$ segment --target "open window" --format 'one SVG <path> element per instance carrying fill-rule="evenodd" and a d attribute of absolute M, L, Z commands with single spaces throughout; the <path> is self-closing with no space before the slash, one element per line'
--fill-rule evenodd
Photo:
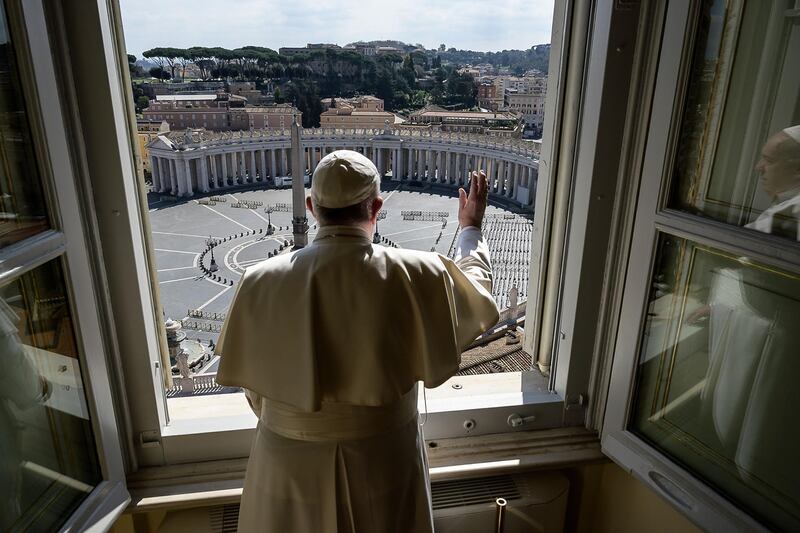
<path fill-rule="evenodd" d="M 109 527 L 129 502 L 108 374 L 112 351 L 98 309 L 102 288 L 94 259 L 90 254 L 92 206 L 84 202 L 81 179 L 75 172 L 54 67 L 42 3 L 7 1 L 0 4 L 0 121 L 0 343 L 0 359 L 4 366 L 0 381 L 0 529 L 12 531 L 82 530 Z"/>
<path fill-rule="evenodd" d="M 726 2 L 707 0 L 695 2 L 672 2 L 658 9 L 664 27 L 655 43 L 653 106 L 646 132 L 641 179 L 602 441 L 604 452 L 626 467 L 703 528 L 719 530 L 766 527 L 793 531 L 800 523 L 799 464 L 794 448 L 797 430 L 791 415 L 797 394 L 792 380 L 798 369 L 796 333 L 800 308 L 800 250 L 798 234 L 800 179 L 800 20 L 795 2 Z"/>
<path fill-rule="evenodd" d="M 384 176 L 385 217 L 379 219 L 377 240 L 384 245 L 452 253 L 457 233 L 455 193 L 473 168 L 486 169 L 493 189 L 484 230 L 493 253 L 497 301 L 504 321 L 486 335 L 493 342 L 464 357 L 463 373 L 419 398 L 426 438 L 436 439 L 584 425 L 592 353 L 557 361 L 556 351 L 569 352 L 572 346 L 554 341 L 563 333 L 557 329 L 571 196 L 574 188 L 574 148 L 584 76 L 591 11 L 587 5 L 557 0 L 551 12 L 538 14 L 552 21 L 551 43 L 532 47 L 528 55 L 546 59 L 548 72 L 524 76 L 498 72 L 487 79 L 480 107 L 503 107 L 505 95 L 544 112 L 446 112 L 445 108 L 414 110 L 392 101 L 390 113 L 366 97 L 321 99 L 332 108 L 302 132 L 302 147 L 305 183 L 321 157 L 337 148 L 355 149 L 370 156 Z M 131 302 L 145 297 L 135 315 L 147 318 L 131 325 L 127 339 L 148 338 L 151 343 L 123 358 L 133 418 L 148 421 L 134 426 L 135 439 L 145 443 L 145 465 L 247 456 L 255 420 L 241 392 L 219 387 L 213 379 L 219 362 L 213 347 L 237 282 L 245 267 L 272 255 L 289 251 L 293 235 L 290 191 L 292 158 L 288 126 L 297 112 L 290 102 L 276 107 L 245 107 L 242 101 L 258 92 L 246 82 L 232 82 L 224 101 L 217 98 L 218 80 L 178 82 L 188 94 L 157 95 L 159 83 L 136 85 L 154 93 L 144 116 L 158 122 L 172 112 L 175 131 L 163 131 L 146 145 L 144 181 L 127 188 L 100 185 L 108 195 L 137 196 L 129 215 L 132 233 L 144 237 L 141 244 L 131 240 L 135 257 L 147 259 L 147 267 L 121 260 L 113 266 L 112 292 L 132 295 Z M 430 54 L 412 52 L 404 64 L 397 51 L 378 49 L 355 62 L 349 51 L 281 49 L 282 59 L 272 64 L 267 50 L 262 66 L 278 85 L 283 72 L 338 53 L 366 73 L 394 66 L 416 72 L 417 83 L 443 83 L 423 70 L 453 54 L 445 50 Z M 196 59 L 215 72 L 236 76 L 233 63 L 220 52 L 198 51 Z M 230 119 L 209 128 L 186 128 L 185 118 L 213 108 Z M 482 69 L 469 70 L 460 58 L 449 76 L 484 76 Z M 177 61 L 165 50 L 149 56 L 168 71 Z M 578 233 L 570 240 L 579 247 L 584 238 Z M 349 80 L 346 67 L 339 80 Z M 311 238 L 317 227 L 309 221 Z"/>

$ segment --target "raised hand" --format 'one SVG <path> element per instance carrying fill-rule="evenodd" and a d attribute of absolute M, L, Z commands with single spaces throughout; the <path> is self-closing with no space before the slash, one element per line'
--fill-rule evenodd
<path fill-rule="evenodd" d="M 469 226 L 481 227 L 482 222 L 487 204 L 488 194 L 488 188 L 486 174 L 482 171 L 471 173 L 469 191 L 468 195 L 464 188 L 459 188 L 459 202 L 458 217 L 459 225 L 463 228 Z"/>

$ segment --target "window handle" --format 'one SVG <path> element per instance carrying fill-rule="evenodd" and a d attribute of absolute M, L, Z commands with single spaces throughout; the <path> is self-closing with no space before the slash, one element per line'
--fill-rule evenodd
<path fill-rule="evenodd" d="M 535 421 L 536 417 L 535 415 L 532 415 L 524 417 L 516 413 L 512 413 L 507 419 L 507 423 L 510 427 L 514 428 L 519 427 L 529 422 Z"/>
<path fill-rule="evenodd" d="M 674 482 L 664 475 L 654 470 L 648 472 L 648 476 L 656 486 L 662 494 L 674 503 L 685 510 L 689 511 L 693 510 L 690 495 L 683 490 Z"/>

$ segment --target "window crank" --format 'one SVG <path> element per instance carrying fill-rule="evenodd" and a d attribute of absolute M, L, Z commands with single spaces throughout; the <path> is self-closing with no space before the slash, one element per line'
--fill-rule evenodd
<path fill-rule="evenodd" d="M 527 423 L 535 421 L 536 417 L 535 415 L 532 415 L 524 417 L 516 413 L 512 413 L 507 419 L 507 423 L 510 427 L 514 428 L 519 427 Z"/>

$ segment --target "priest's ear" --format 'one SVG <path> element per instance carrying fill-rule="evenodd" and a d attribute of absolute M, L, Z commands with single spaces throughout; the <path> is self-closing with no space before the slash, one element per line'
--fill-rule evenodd
<path fill-rule="evenodd" d="M 316 219 L 316 215 L 314 212 L 313 202 L 312 201 L 311 196 L 307 196 L 306 199 L 306 206 L 307 208 Z"/>
<path fill-rule="evenodd" d="M 371 203 L 370 215 L 370 220 L 373 224 L 376 223 L 378 214 L 383 205 L 384 201 L 379 195 L 373 199 Z"/>

